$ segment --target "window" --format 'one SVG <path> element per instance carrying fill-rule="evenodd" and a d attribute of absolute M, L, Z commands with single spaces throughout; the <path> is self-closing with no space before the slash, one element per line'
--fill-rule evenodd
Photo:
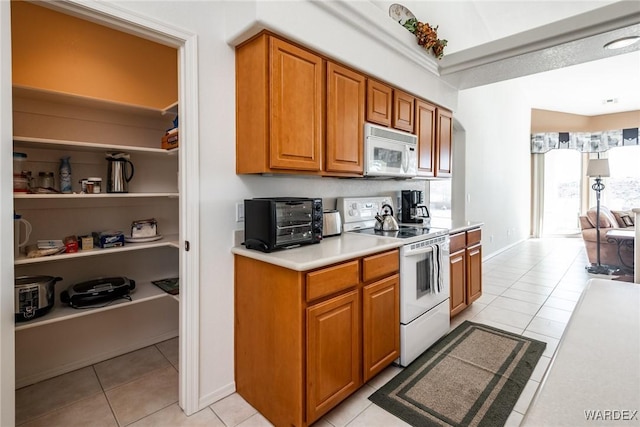
<path fill-rule="evenodd" d="M 626 146 L 613 148 L 607 151 L 609 161 L 610 177 L 604 179 L 605 188 L 602 194 L 602 204 L 612 210 L 630 210 L 634 208 L 640 208 L 640 146 Z"/>
<path fill-rule="evenodd" d="M 429 207 L 430 213 L 433 218 L 451 218 L 451 202 L 452 198 L 451 193 L 451 179 L 439 180 L 430 181 L 429 190 L 430 199 Z"/>
<path fill-rule="evenodd" d="M 544 154 L 543 214 L 542 223 L 542 235 L 562 235 L 579 233 L 580 194 L 582 154 L 575 150 L 552 150 Z"/>

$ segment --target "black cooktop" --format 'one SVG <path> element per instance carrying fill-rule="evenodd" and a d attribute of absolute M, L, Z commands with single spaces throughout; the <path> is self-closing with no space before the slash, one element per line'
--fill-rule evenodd
<path fill-rule="evenodd" d="M 419 227 L 405 226 L 401 225 L 397 231 L 388 231 L 376 230 L 373 228 L 369 228 L 353 230 L 351 231 L 354 232 L 364 234 L 381 236 L 381 237 L 406 238 L 418 237 L 419 236 L 428 235 L 432 233 L 430 228 Z"/>

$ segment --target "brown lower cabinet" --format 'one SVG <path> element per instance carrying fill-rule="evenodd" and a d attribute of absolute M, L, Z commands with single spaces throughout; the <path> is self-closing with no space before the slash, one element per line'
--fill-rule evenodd
<path fill-rule="evenodd" d="M 482 261 L 481 238 L 481 229 L 478 228 L 450 235 L 450 315 L 453 317 L 462 311 L 482 295 Z"/>
<path fill-rule="evenodd" d="M 235 376 L 237 392 L 275 425 L 306 426 L 317 420 L 399 357 L 399 251 L 392 250 L 305 272 L 296 271 L 235 254 Z"/>

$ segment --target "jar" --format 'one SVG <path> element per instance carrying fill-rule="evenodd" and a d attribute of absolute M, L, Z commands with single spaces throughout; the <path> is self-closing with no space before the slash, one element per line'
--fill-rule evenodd
<path fill-rule="evenodd" d="M 87 193 L 92 193 L 96 194 L 101 193 L 102 179 L 103 178 L 97 177 L 90 177 L 88 178 L 87 179 Z M 89 189 L 90 185 L 92 189 L 92 190 Z"/>
<path fill-rule="evenodd" d="M 24 153 L 17 152 L 13 152 L 13 174 L 20 174 L 23 172 L 24 168 L 24 164 L 28 156 Z"/>
<path fill-rule="evenodd" d="M 39 186 L 45 188 L 54 188 L 54 176 L 53 172 L 39 172 Z"/>

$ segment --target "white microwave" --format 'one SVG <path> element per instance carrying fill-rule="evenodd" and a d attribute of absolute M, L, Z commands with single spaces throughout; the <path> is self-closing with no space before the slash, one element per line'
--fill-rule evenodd
<path fill-rule="evenodd" d="M 384 127 L 369 123 L 365 123 L 364 128 L 364 148 L 365 152 L 364 161 L 364 175 L 367 177 L 392 177 L 411 178 L 416 176 L 417 172 L 417 137 L 412 134 Z"/>

